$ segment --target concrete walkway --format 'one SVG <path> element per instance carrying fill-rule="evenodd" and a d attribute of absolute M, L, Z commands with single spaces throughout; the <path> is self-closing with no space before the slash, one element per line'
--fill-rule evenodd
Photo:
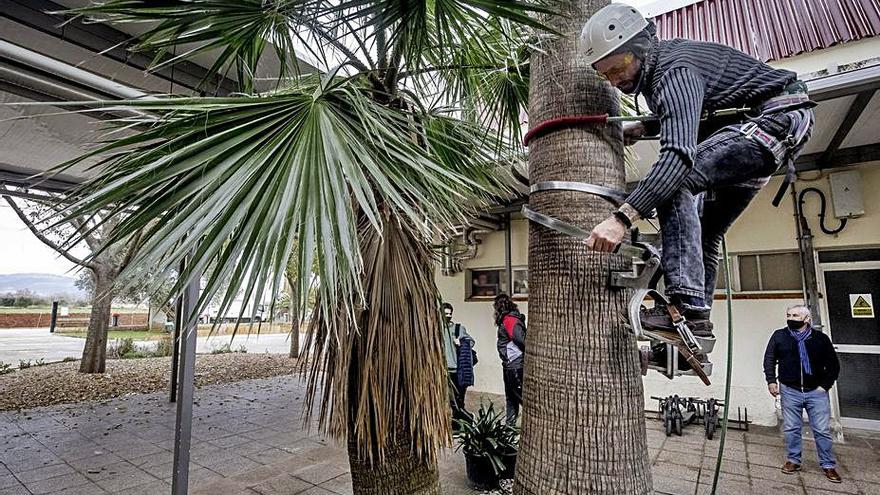
<path fill-rule="evenodd" d="M 170 493 L 175 408 L 162 393 L 132 396 L 104 402 L 51 407 L 22 412 L 0 413 L 0 495 L 36 494 L 79 495 L 89 494 L 150 495 Z M 313 427 L 311 431 L 302 429 L 303 385 L 296 377 L 286 376 L 202 388 L 196 392 L 191 460 L 190 493 L 209 495 L 279 495 L 283 494 L 342 495 L 353 493 L 345 450 L 323 440 Z M 782 440 L 774 429 L 732 433 L 728 437 L 719 493 L 772 495 L 783 494 L 880 494 L 880 441 L 850 436 L 847 444 L 836 445 L 845 483 L 829 484 L 818 470 L 813 442 L 805 441 L 804 472 L 786 477 L 778 470 L 783 458 Z M 709 493 L 718 440 L 706 441 L 699 427 L 686 428 L 684 436 L 667 438 L 660 430 L 660 422 L 648 420 L 648 436 L 656 493 L 689 495 Z M 441 455 L 441 479 L 445 495 L 468 495 L 476 493 L 468 487 L 462 455 L 447 451 Z"/>
<path fill-rule="evenodd" d="M 48 328 L 20 328 L 18 329 L 0 329 L 0 361 L 17 367 L 20 361 L 36 361 L 43 358 L 46 362 L 60 361 L 65 358 L 80 358 L 86 339 L 50 333 Z M 218 335 L 198 338 L 197 351 L 207 353 L 230 342 L 233 350 L 243 345 L 249 353 L 287 353 L 290 345 L 288 334 L 281 333 L 269 334 L 248 334 L 243 332 L 236 335 L 233 341 L 232 335 Z M 155 347 L 155 342 L 137 342 L 139 348 Z"/>

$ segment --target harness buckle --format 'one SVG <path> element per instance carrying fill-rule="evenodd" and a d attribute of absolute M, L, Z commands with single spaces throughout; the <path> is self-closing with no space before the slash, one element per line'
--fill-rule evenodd
<path fill-rule="evenodd" d="M 754 134 L 760 129 L 758 125 L 754 121 L 750 121 L 740 126 L 739 130 L 744 136 L 747 139 L 753 139 Z"/>

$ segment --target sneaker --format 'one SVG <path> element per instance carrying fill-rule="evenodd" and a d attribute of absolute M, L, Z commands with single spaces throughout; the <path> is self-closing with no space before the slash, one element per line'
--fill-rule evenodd
<path fill-rule="evenodd" d="M 686 320 L 686 324 L 690 329 L 694 336 L 708 338 L 714 338 L 713 330 L 714 326 L 709 319 L 710 313 L 710 309 L 683 309 L 682 314 Z M 665 306 L 658 306 L 651 308 L 645 308 L 641 310 L 640 315 L 641 323 L 643 328 L 649 330 L 659 330 L 676 331 L 671 318 Z"/>
<path fill-rule="evenodd" d="M 802 469 L 800 464 L 796 464 L 792 462 L 787 460 L 783 466 L 782 465 L 781 471 L 785 474 L 794 474 Z"/>
<path fill-rule="evenodd" d="M 837 473 L 835 468 L 830 468 L 828 469 L 823 469 L 824 472 L 827 479 L 833 483 L 842 483 L 842 477 Z"/>

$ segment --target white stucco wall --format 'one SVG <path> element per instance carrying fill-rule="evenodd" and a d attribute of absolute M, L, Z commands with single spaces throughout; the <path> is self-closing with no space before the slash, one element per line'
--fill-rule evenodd
<path fill-rule="evenodd" d="M 780 299 L 778 295 L 766 294 L 756 299 L 733 298 L 734 342 L 731 411 L 735 415 L 737 406 L 748 408 L 749 416 L 756 424 L 771 425 L 776 424 L 775 401 L 767 394 L 762 368 L 762 357 L 770 332 L 784 325 L 785 307 L 800 301 L 792 298 Z M 777 208 L 772 207 L 771 201 L 781 179 L 774 179 L 756 198 L 749 208 L 729 232 L 728 243 L 731 253 L 745 253 L 797 249 L 792 201 L 788 198 Z M 476 340 L 481 363 L 477 366 L 474 390 L 503 394 L 500 362 L 495 351 L 495 329 L 492 323 L 491 301 L 466 301 L 465 272 L 449 278 L 441 275 L 438 268 L 436 279 L 444 298 L 455 306 L 455 318 L 466 325 Z M 808 196 L 805 213 L 813 231 L 816 250 L 880 246 L 880 195 L 880 162 L 852 168 L 859 170 L 864 186 L 865 216 L 851 221 L 844 231 L 834 236 L 823 235 L 818 226 L 818 197 Z M 657 404 L 648 397 L 674 395 L 723 398 L 727 359 L 727 320 L 725 300 L 716 300 L 712 319 L 715 325 L 718 342 L 711 358 L 715 367 L 711 387 L 705 387 L 697 378 L 680 377 L 671 381 L 654 371 L 644 378 L 646 407 L 653 410 Z M 504 233 L 498 232 L 485 237 L 477 257 L 467 263 L 469 269 L 504 267 Z M 528 236 L 527 224 L 524 220 L 514 220 L 512 235 L 512 266 L 525 266 L 527 262 Z M 829 191 L 827 174 L 809 173 L 813 180 L 796 182 L 798 189 L 809 186 Z M 828 222 L 835 225 L 829 197 Z M 522 311 L 528 313 L 528 302 L 519 302 Z"/>

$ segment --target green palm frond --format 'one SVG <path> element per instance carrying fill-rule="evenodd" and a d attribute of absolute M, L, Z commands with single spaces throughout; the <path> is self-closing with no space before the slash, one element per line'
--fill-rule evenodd
<path fill-rule="evenodd" d="M 96 166 L 102 169 L 101 177 L 76 192 L 64 215 L 89 215 L 112 205 L 112 212 L 128 212 L 108 242 L 115 243 L 143 228 L 146 240 L 131 266 L 163 270 L 174 267 L 193 250 L 193 261 L 177 281 L 178 290 L 212 264 L 215 268 L 208 277 L 199 309 L 203 309 L 225 280 L 244 281 L 230 284 L 219 310 L 227 309 L 240 289 L 248 300 L 260 301 L 266 288 L 278 289 L 293 239 L 297 238 L 299 273 L 309 273 L 316 255 L 321 294 L 324 301 L 343 300 L 352 308 L 362 296 L 360 259 L 355 218 L 360 214 L 377 230 L 381 228 L 380 208 L 388 211 L 424 239 L 460 221 L 494 195 L 505 194 L 494 161 L 498 137 L 474 125 L 434 112 L 412 112 L 375 105 L 355 79 L 319 80 L 312 78 L 310 83 L 271 96 L 227 98 L 177 98 L 102 103 L 156 112 L 159 120 L 133 136 L 107 143 L 92 154 L 110 154 Z"/>
<path fill-rule="evenodd" d="M 314 20 L 322 8 L 323 1 L 311 0 L 177 0 L 158 2 L 146 0 L 114 0 L 71 10 L 65 13 L 84 16 L 88 21 L 96 22 L 149 24 L 149 28 L 132 48 L 141 51 L 156 51 L 152 69 L 157 69 L 210 52 L 218 52 L 207 77 L 222 73 L 234 67 L 243 92 L 251 93 L 258 64 L 263 53 L 271 47 L 279 62 L 279 79 L 296 73 L 299 65 L 293 42 L 303 39 L 297 27 Z M 175 47 L 181 48 L 170 55 Z"/>

